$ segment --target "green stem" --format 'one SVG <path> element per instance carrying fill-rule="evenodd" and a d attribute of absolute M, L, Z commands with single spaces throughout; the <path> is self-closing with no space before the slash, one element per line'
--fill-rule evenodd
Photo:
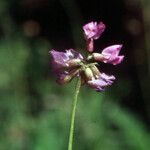
<path fill-rule="evenodd" d="M 71 118 L 70 130 L 69 139 L 68 146 L 68 150 L 72 150 L 73 139 L 74 131 L 74 127 L 75 117 L 77 102 L 77 100 L 81 85 L 81 78 L 79 77 L 76 87 L 75 92 L 74 98 L 72 111 Z"/>

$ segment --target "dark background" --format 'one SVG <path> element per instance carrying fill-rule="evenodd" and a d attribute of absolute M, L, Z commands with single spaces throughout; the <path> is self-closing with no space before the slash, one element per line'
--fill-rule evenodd
<path fill-rule="evenodd" d="M 148 150 L 150 145 L 149 143 L 150 137 L 149 133 L 150 117 L 150 100 L 149 88 L 150 56 L 149 52 L 150 44 L 149 40 L 150 36 L 149 25 L 150 27 L 150 2 L 146 0 L 114 0 L 110 1 L 102 0 L 94 0 L 90 1 L 78 0 L 22 0 L 12 0 L 8 1 L 0 0 L 0 92 L 1 96 L 0 105 L 0 146 L 2 150 L 29 150 L 66 149 L 68 139 L 72 96 L 74 92 L 75 80 L 64 86 L 60 86 L 55 83 L 55 75 L 52 74 L 50 63 L 49 50 L 54 49 L 61 51 L 71 48 L 75 49 L 85 54 L 85 43 L 82 28 L 83 25 L 91 21 L 103 21 L 106 25 L 106 30 L 101 37 L 95 43 L 95 51 L 99 52 L 105 47 L 114 44 L 123 43 L 123 48 L 120 54 L 125 55 L 125 59 L 121 64 L 114 66 L 105 64 L 100 65 L 100 69 L 109 74 L 115 75 L 117 79 L 115 83 L 104 92 L 98 93 L 87 87 L 83 86 L 80 93 L 76 121 L 74 149 L 97 150 Z"/>

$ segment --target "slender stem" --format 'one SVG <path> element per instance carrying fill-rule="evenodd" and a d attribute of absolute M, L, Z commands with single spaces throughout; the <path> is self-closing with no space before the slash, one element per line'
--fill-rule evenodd
<path fill-rule="evenodd" d="M 70 130 L 69 139 L 68 146 L 68 150 L 72 150 L 73 139 L 74 131 L 74 127 L 75 117 L 77 102 L 77 100 L 81 85 L 81 78 L 79 77 L 76 87 L 75 92 L 74 98 L 72 111 L 71 118 Z"/>

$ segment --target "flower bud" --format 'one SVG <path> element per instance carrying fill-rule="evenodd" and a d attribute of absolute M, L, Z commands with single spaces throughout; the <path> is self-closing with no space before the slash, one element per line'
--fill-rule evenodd
<path fill-rule="evenodd" d="M 63 84 L 68 83 L 72 78 L 72 76 L 70 75 L 66 75 L 65 74 L 61 75 L 61 76 L 57 81 L 58 83 L 62 85 Z"/>
<path fill-rule="evenodd" d="M 103 54 L 97 53 L 93 53 L 92 56 L 95 61 L 99 61 L 103 62 L 109 58 L 109 56 L 104 56 Z"/>
<path fill-rule="evenodd" d="M 100 74 L 100 72 L 96 66 L 95 65 L 91 65 L 90 68 L 92 71 L 95 77 L 95 78 L 99 78 Z"/>
<path fill-rule="evenodd" d="M 81 61 L 81 59 L 72 59 L 68 61 L 67 60 L 66 65 L 69 67 L 75 67 L 80 65 Z"/>
<path fill-rule="evenodd" d="M 92 70 L 88 67 L 84 70 L 84 73 L 86 77 L 87 80 L 92 80 L 94 77 Z"/>
<path fill-rule="evenodd" d="M 62 73 L 59 77 L 57 81 L 59 84 L 63 84 L 67 83 L 73 79 L 73 78 L 79 74 L 79 70 L 77 69 L 78 70 L 74 70 L 70 72 Z"/>

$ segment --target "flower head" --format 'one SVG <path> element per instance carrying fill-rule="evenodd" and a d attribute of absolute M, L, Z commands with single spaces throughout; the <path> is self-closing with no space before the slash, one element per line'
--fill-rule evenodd
<path fill-rule="evenodd" d="M 104 31 L 105 29 L 105 25 L 101 22 L 97 24 L 97 22 L 91 22 L 83 26 L 84 34 L 86 39 L 98 39 Z"/>
<path fill-rule="evenodd" d="M 69 82 L 75 77 L 80 76 L 82 80 L 83 81 L 81 82 L 86 84 L 97 91 L 103 91 L 106 87 L 110 85 L 114 82 L 115 78 L 113 75 L 109 75 L 100 72 L 97 66 L 99 64 L 96 62 L 100 62 L 109 63 L 115 65 L 120 64 L 124 57 L 123 55 L 119 55 L 119 53 L 122 47 L 122 45 L 114 45 L 104 48 L 101 53 L 92 53 L 94 49 L 94 40 L 99 38 L 104 31 L 105 29 L 105 25 L 101 22 L 97 24 L 97 22 L 91 22 L 87 24 L 83 26 L 83 27 L 85 38 L 87 42 L 87 49 L 90 53 L 87 58 L 83 58 L 83 56 L 78 52 L 72 49 L 66 50 L 65 52 L 61 52 L 54 50 L 52 50 L 49 52 L 52 58 L 52 66 L 57 76 L 57 82 L 60 84 L 64 84 Z"/>

